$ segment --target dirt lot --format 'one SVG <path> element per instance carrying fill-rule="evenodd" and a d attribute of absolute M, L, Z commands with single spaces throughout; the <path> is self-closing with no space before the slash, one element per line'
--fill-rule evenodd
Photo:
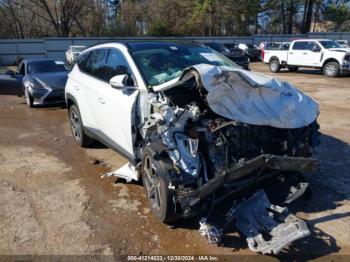
<path fill-rule="evenodd" d="M 0 254 L 57 254 L 78 255 L 83 254 L 110 255 L 127 254 L 218 255 L 252 255 L 256 258 L 261 256 L 250 252 L 242 238 L 236 233 L 228 234 L 223 247 L 210 246 L 198 235 L 198 220 L 181 221 L 172 227 L 159 223 L 152 217 L 143 193 L 143 187 L 137 184 L 127 184 L 114 178 L 100 179 L 101 175 L 126 163 L 122 157 L 112 151 L 101 146 L 89 149 L 82 149 L 75 145 L 70 134 L 66 109 L 58 107 L 27 109 L 23 98 L 18 97 L 13 81 L 2 79 L 0 85 Z M 310 200 L 298 200 L 288 208 L 305 220 L 312 231 L 312 235 L 292 245 L 284 254 L 314 258 L 324 258 L 332 254 L 350 254 L 350 125 L 350 76 L 328 79 L 315 70 L 305 70 L 296 73 L 282 72 L 274 76 L 280 79 L 286 80 L 300 88 L 319 102 L 321 106 L 320 122 L 322 135 L 322 144 L 318 151 L 322 169 L 316 174 L 307 176 L 310 181 L 313 194 Z M 254 71 L 270 74 L 266 65 L 255 63 L 252 67 Z M 263 257 L 268 260 L 275 260 L 275 257 Z"/>

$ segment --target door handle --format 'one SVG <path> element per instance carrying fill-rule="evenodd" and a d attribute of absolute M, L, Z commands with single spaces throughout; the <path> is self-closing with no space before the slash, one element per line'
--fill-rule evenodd
<path fill-rule="evenodd" d="M 306 53 L 308 52 L 303 52 L 304 55 L 308 54 Z"/>
<path fill-rule="evenodd" d="M 101 97 L 98 97 L 98 101 L 103 104 L 105 104 L 105 100 Z"/>
<path fill-rule="evenodd" d="M 291 54 L 293 54 L 293 52 L 288 53 Z"/>

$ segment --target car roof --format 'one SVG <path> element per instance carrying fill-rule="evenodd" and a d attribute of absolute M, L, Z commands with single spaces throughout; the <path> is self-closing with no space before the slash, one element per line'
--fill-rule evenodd
<path fill-rule="evenodd" d="M 334 41 L 336 40 L 328 39 L 315 39 L 305 38 L 303 39 L 298 39 L 294 40 L 295 42 L 302 41 Z"/>
<path fill-rule="evenodd" d="M 46 58 L 32 58 L 30 59 L 25 59 L 21 62 L 26 63 L 34 62 L 49 61 L 61 61 L 60 59 Z"/>
<path fill-rule="evenodd" d="M 203 44 L 197 41 L 189 40 L 173 40 L 168 39 L 164 40 L 123 40 L 113 41 L 101 42 L 94 45 L 88 47 L 87 49 L 93 48 L 97 48 L 100 46 L 106 47 L 108 46 L 112 47 L 115 45 L 122 45 L 126 47 L 131 50 L 140 49 L 147 47 L 166 45 L 174 44 L 177 45 L 193 45 L 202 46 Z"/>

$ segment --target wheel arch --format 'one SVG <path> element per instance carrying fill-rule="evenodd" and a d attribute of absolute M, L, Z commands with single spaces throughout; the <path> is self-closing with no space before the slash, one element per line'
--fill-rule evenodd
<path fill-rule="evenodd" d="M 327 63 L 331 62 L 335 62 L 339 64 L 340 64 L 338 60 L 334 58 L 329 58 L 325 60 L 322 65 L 322 69 Z"/>
<path fill-rule="evenodd" d="M 276 56 L 272 56 L 271 58 L 270 56 L 269 63 L 272 62 L 270 61 L 277 60 L 280 64 L 280 61 L 278 57 Z"/>
<path fill-rule="evenodd" d="M 67 93 L 66 94 L 66 104 L 68 111 L 69 109 L 72 105 L 74 105 L 78 106 L 78 104 L 76 100 L 71 94 Z"/>

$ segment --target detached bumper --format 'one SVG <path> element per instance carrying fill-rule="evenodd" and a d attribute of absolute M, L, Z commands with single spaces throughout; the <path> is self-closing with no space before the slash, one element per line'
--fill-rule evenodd
<path fill-rule="evenodd" d="M 266 168 L 266 169 L 286 171 L 311 172 L 318 171 L 319 165 L 317 159 L 297 157 L 279 156 L 267 154 L 263 154 L 251 159 L 238 162 L 236 165 L 218 174 L 206 184 L 199 188 L 188 193 L 180 194 L 179 199 L 182 206 L 193 206 L 225 184 L 231 183 L 237 180 L 247 176 L 247 181 L 240 182 L 240 190 L 260 180 L 270 177 L 269 175 L 261 176 L 252 178 L 248 176 L 257 169 Z"/>

